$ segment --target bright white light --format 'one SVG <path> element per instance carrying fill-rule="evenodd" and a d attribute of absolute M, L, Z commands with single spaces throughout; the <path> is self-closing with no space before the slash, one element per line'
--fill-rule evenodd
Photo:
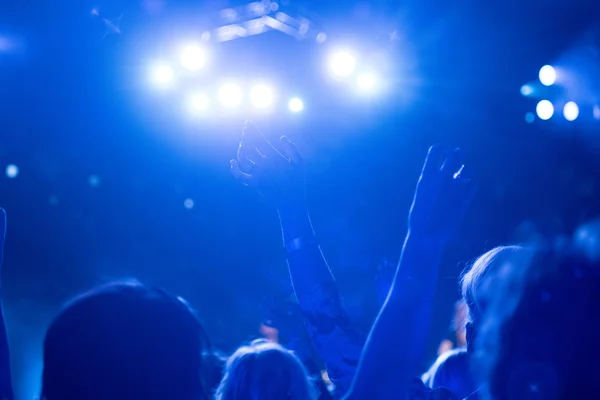
<path fill-rule="evenodd" d="M 542 100 L 537 104 L 536 108 L 536 112 L 538 116 L 541 120 L 547 120 L 551 118 L 554 113 L 554 107 L 550 101 L 546 100 Z"/>
<path fill-rule="evenodd" d="M 291 99 L 290 100 L 288 104 L 289 109 L 293 112 L 299 112 L 303 110 L 304 109 L 304 105 L 303 101 L 299 98 L 296 97 Z"/>
<path fill-rule="evenodd" d="M 574 102 L 570 102 L 566 103 L 563 109 L 563 114 L 566 120 L 569 121 L 573 121 L 577 119 L 579 115 L 579 109 L 578 105 Z"/>
<path fill-rule="evenodd" d="M 329 60 L 329 67 L 332 73 L 338 76 L 343 77 L 347 77 L 351 75 L 354 71 L 356 67 L 356 59 L 353 55 L 348 52 L 337 52 L 332 55 Z"/>
<path fill-rule="evenodd" d="M 232 108 L 239 106 L 241 104 L 243 95 L 242 91 L 238 85 L 232 84 L 224 84 L 220 89 L 218 93 L 218 99 L 225 107 Z"/>
<path fill-rule="evenodd" d="M 257 85 L 251 89 L 249 96 L 252 103 L 256 108 L 262 109 L 270 107 L 273 103 L 274 99 L 274 95 L 272 89 L 265 85 L 261 84 Z"/>
<path fill-rule="evenodd" d="M 182 66 L 186 69 L 192 71 L 197 71 L 203 68 L 206 62 L 206 54 L 203 49 L 195 45 L 191 45 L 185 48 L 184 48 L 180 56 L 180 61 Z"/>
<path fill-rule="evenodd" d="M 161 65 L 154 68 L 152 72 L 152 79 L 156 82 L 161 84 L 165 84 L 171 82 L 174 77 L 174 73 L 171 67 L 165 65 Z"/>
<path fill-rule="evenodd" d="M 550 86 L 554 84 L 556 81 L 557 76 L 555 68 L 549 65 L 545 65 L 540 69 L 539 74 L 539 79 L 542 84 L 546 86 Z"/>
<path fill-rule="evenodd" d="M 366 73 L 362 74 L 358 77 L 357 82 L 359 88 L 364 90 L 368 90 L 373 89 L 376 85 L 377 81 L 374 75 L 369 73 Z"/>
<path fill-rule="evenodd" d="M 203 111 L 207 109 L 210 103 L 210 99 L 206 96 L 202 94 L 196 94 L 191 96 L 190 100 L 190 104 L 191 108 L 195 111 Z"/>
<path fill-rule="evenodd" d="M 9 164 L 6 168 L 6 176 L 9 178 L 13 179 L 17 177 L 19 173 L 19 169 L 16 165 L 12 164 Z"/>

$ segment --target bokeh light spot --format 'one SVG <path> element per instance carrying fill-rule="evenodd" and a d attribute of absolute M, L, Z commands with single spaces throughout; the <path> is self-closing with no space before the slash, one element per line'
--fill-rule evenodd
<path fill-rule="evenodd" d="M 184 200 L 184 207 L 189 210 L 190 208 L 191 210 L 194 206 L 194 202 L 193 199 L 189 198 L 188 198 Z"/>
<path fill-rule="evenodd" d="M 546 86 L 550 86 L 554 84 L 556 82 L 557 76 L 556 71 L 554 67 L 549 65 L 545 65 L 540 69 L 539 74 L 539 79 L 542 84 Z"/>
<path fill-rule="evenodd" d="M 16 165 L 12 164 L 9 164 L 6 168 L 6 176 L 11 179 L 13 179 L 17 177 L 19 173 L 19 169 Z"/>
<path fill-rule="evenodd" d="M 90 187 L 95 188 L 99 186 L 100 184 L 100 177 L 97 175 L 90 175 L 88 178 L 88 183 Z"/>
<path fill-rule="evenodd" d="M 297 97 L 293 97 L 295 98 L 290 99 L 288 105 L 289 110 L 293 112 L 300 112 L 304 109 L 304 105 L 303 101 L 299 98 Z"/>
<path fill-rule="evenodd" d="M 534 122 L 535 120 L 535 115 L 531 112 L 527 112 L 525 116 L 525 121 L 530 124 Z"/>
<path fill-rule="evenodd" d="M 579 108 L 576 102 L 571 101 L 566 103 L 563 109 L 563 113 L 564 117 L 567 121 L 573 121 L 577 119 L 579 115 Z"/>
<path fill-rule="evenodd" d="M 542 100 L 537 104 L 536 108 L 536 112 L 538 116 L 541 120 L 547 120 L 551 118 L 553 116 L 554 112 L 554 107 L 550 101 L 546 100 Z"/>
<path fill-rule="evenodd" d="M 186 69 L 190 71 L 197 71 L 203 68 L 206 62 L 206 54 L 204 50 L 198 46 L 191 45 L 186 47 L 185 47 L 181 53 L 180 60 L 182 66 Z"/>
<path fill-rule="evenodd" d="M 157 83 L 162 84 L 166 84 L 172 82 L 174 78 L 174 72 L 172 68 L 166 65 L 160 65 L 153 68 L 152 74 L 152 79 Z"/>
<path fill-rule="evenodd" d="M 343 77 L 348 77 L 355 71 L 357 62 L 355 57 L 351 53 L 344 51 L 340 51 L 332 54 L 329 60 L 329 67 L 332 73 L 338 76 Z"/>

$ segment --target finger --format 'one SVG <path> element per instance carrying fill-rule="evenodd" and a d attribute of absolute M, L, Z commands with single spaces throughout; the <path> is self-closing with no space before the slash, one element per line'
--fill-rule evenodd
<path fill-rule="evenodd" d="M 441 167 L 443 162 L 443 158 L 445 151 L 445 146 L 438 144 L 430 147 L 423 167 L 423 174 L 430 174 L 438 171 Z"/>
<path fill-rule="evenodd" d="M 473 168 L 472 168 L 467 165 L 462 165 L 460 169 L 455 173 L 455 179 L 459 179 L 463 181 L 469 181 L 474 179 L 475 177 Z"/>
<path fill-rule="evenodd" d="M 282 156 L 277 151 L 258 129 L 251 121 L 247 121 L 244 127 L 243 134 L 243 141 L 246 141 L 256 147 L 261 154 L 267 158 Z"/>
<path fill-rule="evenodd" d="M 281 147 L 288 159 L 292 161 L 295 165 L 303 165 L 303 159 L 294 143 L 291 142 L 285 135 L 280 138 Z"/>
<path fill-rule="evenodd" d="M 464 164 L 462 160 L 463 156 L 461 150 L 456 148 L 451 151 L 447 153 L 446 157 L 442 166 L 441 171 L 454 176 L 461 169 Z"/>
<path fill-rule="evenodd" d="M 253 164 L 251 160 L 248 158 L 247 153 L 247 146 L 242 146 L 242 143 L 240 143 L 237 153 L 237 161 L 238 165 L 244 173 L 245 172 L 250 172 L 252 168 Z"/>
<path fill-rule="evenodd" d="M 262 161 L 263 161 L 265 157 L 260 153 L 256 147 L 250 144 L 242 142 L 240 146 L 243 150 L 244 155 L 251 163 L 260 165 Z"/>
<path fill-rule="evenodd" d="M 250 186 L 255 186 L 256 181 L 252 175 L 244 172 L 240 168 L 238 162 L 235 160 L 231 160 L 230 163 L 231 169 L 230 167 L 231 172 L 235 179 L 245 185 Z"/>

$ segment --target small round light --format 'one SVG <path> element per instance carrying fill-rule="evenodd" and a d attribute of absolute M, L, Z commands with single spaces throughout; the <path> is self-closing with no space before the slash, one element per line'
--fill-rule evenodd
<path fill-rule="evenodd" d="M 304 105 L 303 101 L 299 98 L 295 97 L 295 98 L 290 99 L 288 105 L 289 110 L 293 112 L 300 112 L 304 109 Z"/>
<path fill-rule="evenodd" d="M 99 186 L 100 184 L 100 177 L 97 175 L 90 175 L 88 179 L 88 184 L 93 188 L 95 188 Z"/>
<path fill-rule="evenodd" d="M 563 113 L 564 117 L 567 121 L 574 121 L 578 118 L 579 114 L 579 108 L 576 102 L 571 101 L 566 103 L 563 109 Z"/>
<path fill-rule="evenodd" d="M 189 210 L 193 208 L 194 206 L 194 200 L 190 198 L 188 198 L 184 200 L 184 207 Z"/>
<path fill-rule="evenodd" d="M 6 176 L 11 179 L 13 179 L 17 177 L 19 173 L 19 169 L 16 165 L 12 164 L 9 164 L 6 168 Z"/>
<path fill-rule="evenodd" d="M 554 84 L 556 82 L 557 76 L 556 71 L 554 67 L 550 65 L 545 65 L 540 69 L 539 74 L 539 79 L 542 84 L 546 86 L 550 86 Z"/>
<path fill-rule="evenodd" d="M 522 95 L 526 97 L 532 95 L 534 91 L 534 89 L 531 85 L 527 84 L 522 86 L 520 91 Z"/>
<path fill-rule="evenodd" d="M 530 124 L 534 122 L 535 120 L 535 115 L 531 112 L 527 112 L 525 116 L 525 121 Z"/>
<path fill-rule="evenodd" d="M 180 58 L 181 63 L 184 68 L 190 71 L 197 71 L 203 68 L 206 62 L 206 55 L 203 49 L 195 45 L 191 45 L 183 49 Z"/>
<path fill-rule="evenodd" d="M 355 71 L 357 62 L 355 57 L 349 52 L 342 51 L 335 53 L 330 57 L 329 62 L 329 67 L 332 73 L 340 77 L 348 77 Z"/>
<path fill-rule="evenodd" d="M 554 112 L 554 107 L 550 101 L 546 100 L 542 100 L 537 104 L 536 108 L 536 112 L 538 116 L 541 120 L 547 120 L 551 118 L 553 116 Z"/>

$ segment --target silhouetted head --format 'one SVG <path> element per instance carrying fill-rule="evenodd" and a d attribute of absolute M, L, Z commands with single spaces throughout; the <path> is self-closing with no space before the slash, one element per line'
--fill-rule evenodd
<path fill-rule="evenodd" d="M 206 398 L 202 377 L 202 355 L 210 347 L 205 332 L 195 315 L 184 301 L 155 288 L 150 288 L 135 282 L 125 283 L 115 283 L 93 289 L 70 302 L 53 321 L 47 331 L 44 343 L 44 363 L 42 385 L 42 398 L 49 400 L 150 400 L 154 399 L 193 400 Z"/>
<path fill-rule="evenodd" d="M 564 248 L 560 249 L 528 250 L 529 256 L 508 263 L 494 285 L 488 288 L 491 300 L 481 328 L 476 355 L 485 379 L 490 397 L 496 400 L 529 399 L 559 400 L 600 398 L 600 301 L 600 264 L 579 253 Z"/>
<path fill-rule="evenodd" d="M 481 322 L 483 314 L 488 306 L 486 296 L 481 295 L 492 282 L 490 278 L 494 276 L 499 269 L 523 249 L 518 246 L 500 246 L 489 251 L 480 256 L 463 275 L 461 280 L 462 294 L 464 300 L 468 308 L 468 321 L 466 325 L 466 331 L 467 349 L 472 350 L 474 341 L 478 327 Z"/>
<path fill-rule="evenodd" d="M 308 377 L 306 370 L 298 358 L 280 345 L 264 340 L 259 340 L 250 345 L 239 348 L 230 358 L 227 363 L 223 380 L 217 392 L 216 400 L 309 400 L 314 399 L 313 387 Z"/>

